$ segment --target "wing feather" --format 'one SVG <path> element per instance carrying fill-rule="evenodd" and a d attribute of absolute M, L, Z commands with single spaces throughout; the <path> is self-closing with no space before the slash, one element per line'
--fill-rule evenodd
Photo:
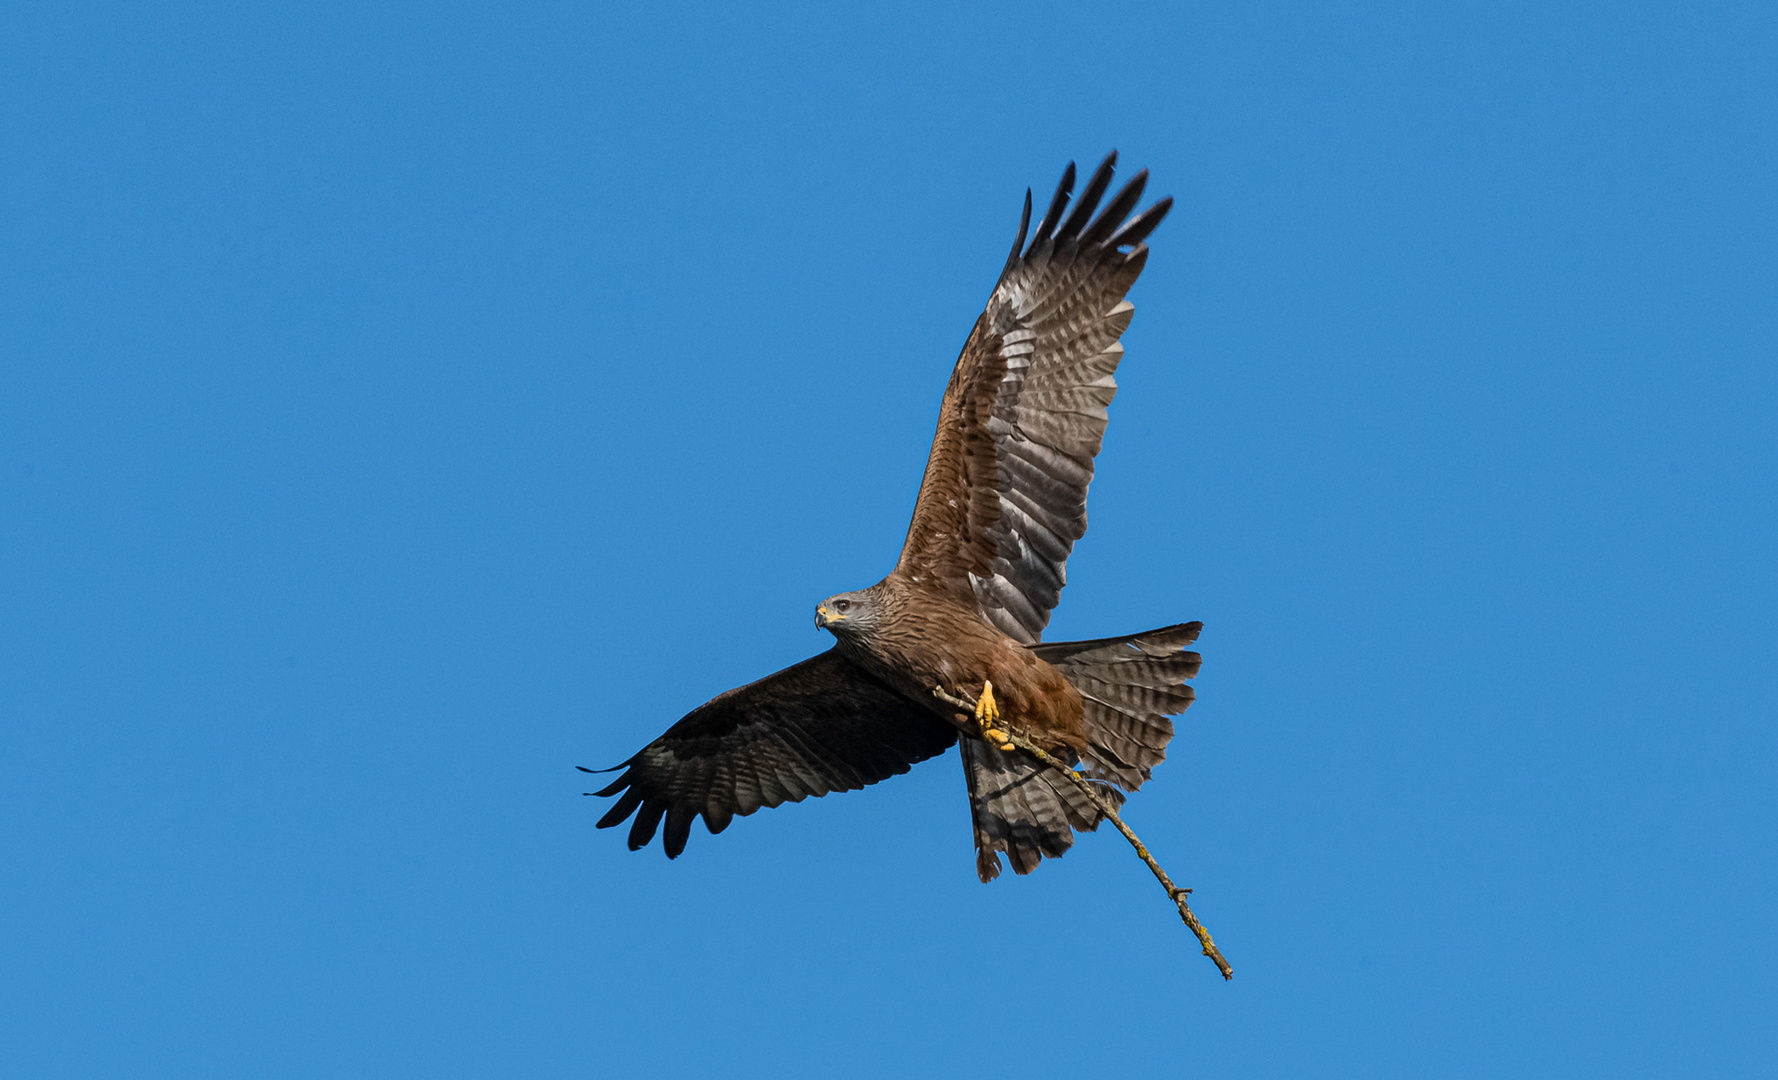
<path fill-rule="evenodd" d="M 1071 163 L 1026 247 L 1030 193 L 1011 257 L 959 357 L 941 405 L 937 432 L 897 572 L 939 585 L 975 602 L 982 614 L 1011 637 L 1028 644 L 1038 641 L 1066 581 L 1065 566 L 1073 545 L 1086 531 L 1086 495 L 1117 387 L 1115 377 L 1133 307 L 1124 297 L 1146 263 L 1145 239 L 1165 215 L 1172 201 L 1164 198 L 1131 218 L 1146 188 L 1146 170 L 1135 175 L 1100 209 L 1117 161 L 1113 151 L 1094 172 L 1069 212 L 1076 169 Z"/>
<path fill-rule="evenodd" d="M 627 841 L 633 851 L 649 844 L 664 818 L 663 845 L 670 858 L 684 851 L 693 821 L 701 814 L 710 833 L 722 832 L 735 816 L 836 791 L 854 790 L 907 771 L 911 765 L 941 752 L 957 739 L 954 728 L 830 650 L 747 686 L 728 691 L 688 714 L 628 761 L 616 781 L 595 794 L 618 799 L 597 823 L 600 828 L 615 827 L 635 813 Z"/>

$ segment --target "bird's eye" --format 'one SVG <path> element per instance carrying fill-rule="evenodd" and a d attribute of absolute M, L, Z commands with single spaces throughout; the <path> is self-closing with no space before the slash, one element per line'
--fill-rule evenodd
<path fill-rule="evenodd" d="M 835 604 L 836 609 L 842 613 L 848 611 L 850 606 L 850 602 L 845 600 L 837 600 Z"/>

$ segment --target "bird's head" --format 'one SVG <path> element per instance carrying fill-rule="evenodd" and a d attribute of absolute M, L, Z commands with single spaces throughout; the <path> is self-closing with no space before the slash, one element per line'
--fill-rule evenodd
<path fill-rule="evenodd" d="M 867 589 L 863 591 L 840 593 L 826 599 L 816 608 L 815 623 L 817 628 L 826 629 L 838 636 L 855 636 L 869 632 L 875 625 L 880 610 L 875 599 Z"/>

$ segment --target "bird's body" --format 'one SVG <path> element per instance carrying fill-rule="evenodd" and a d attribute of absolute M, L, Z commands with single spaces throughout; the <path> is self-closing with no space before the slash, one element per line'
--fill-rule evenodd
<path fill-rule="evenodd" d="M 1028 244 L 1030 193 L 1013 251 L 952 372 L 907 538 L 894 571 L 870 588 L 831 596 L 817 608 L 817 624 L 837 637 L 834 649 L 712 700 L 694 710 L 624 764 L 618 780 L 597 794 L 618 799 L 598 824 L 609 828 L 631 817 L 630 848 L 645 846 L 665 819 L 664 845 L 670 858 L 683 851 L 692 822 L 701 814 L 713 834 L 762 807 L 875 783 L 957 743 L 963 759 L 981 880 L 998 876 L 1002 851 L 1021 874 L 1070 847 L 1075 829 L 1095 829 L 1103 812 L 1071 782 L 1018 750 L 994 724 L 1002 721 L 1086 776 L 1111 806 L 1144 783 L 1165 755 L 1174 715 L 1190 704 L 1199 655 L 1185 650 L 1201 628 L 1196 622 L 1091 642 L 1039 642 L 1065 581 L 1065 561 L 1086 527 L 1085 498 L 1103 435 L 1132 306 L 1123 298 L 1146 262 L 1146 239 L 1171 206 L 1167 198 L 1132 216 L 1147 177 L 1140 172 L 1095 214 L 1110 185 L 1115 152 L 1100 165 L 1066 218 L 1075 175 L 1071 164 Z M 974 717 L 942 702 L 933 691 L 979 701 Z"/>
<path fill-rule="evenodd" d="M 989 683 L 1001 711 L 1018 718 L 1021 729 L 1050 751 L 1086 751 L 1080 694 L 1057 669 L 983 619 L 978 610 L 938 588 L 912 581 L 897 571 L 863 593 L 882 611 L 880 624 L 858 634 L 846 628 L 856 617 L 822 623 L 835 633 L 840 654 L 863 670 L 972 735 L 976 727 L 931 694 L 934 687 L 957 688 L 974 700 Z"/>

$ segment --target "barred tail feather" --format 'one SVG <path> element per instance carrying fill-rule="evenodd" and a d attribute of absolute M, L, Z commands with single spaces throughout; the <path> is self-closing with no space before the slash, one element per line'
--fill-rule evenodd
<path fill-rule="evenodd" d="M 1138 790 L 1164 758 L 1175 727 L 1169 717 L 1183 712 L 1195 700 L 1195 692 L 1185 683 L 1200 671 L 1201 655 L 1184 648 L 1195 641 L 1203 625 L 1194 621 L 1122 637 L 1032 645 L 1033 653 L 1058 668 L 1082 695 L 1088 748 L 1083 756 L 1084 770 L 1090 778 L 1114 784 L 1126 791 Z"/>
<path fill-rule="evenodd" d="M 1074 829 L 1093 831 L 1102 819 L 1096 807 L 1073 784 L 1022 753 L 1006 753 L 979 739 L 964 739 L 959 742 L 967 782 L 975 836 L 978 876 L 984 883 L 995 879 L 1001 872 L 999 853 L 1005 852 L 1014 872 L 1021 875 L 1034 871 L 1044 857 L 1058 858 L 1072 846 Z M 1122 803 L 1122 793 L 1109 786 L 1102 786 L 1101 795 L 1114 806 Z"/>

